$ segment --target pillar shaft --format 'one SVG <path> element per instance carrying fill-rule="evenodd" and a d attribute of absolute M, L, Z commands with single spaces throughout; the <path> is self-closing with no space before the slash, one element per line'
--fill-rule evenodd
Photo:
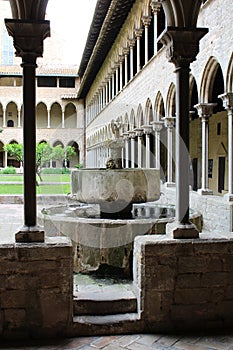
<path fill-rule="evenodd" d="M 207 32 L 207 30 L 203 28 L 194 28 L 190 29 L 173 27 L 168 26 L 166 31 L 161 38 L 161 42 L 167 46 L 167 55 L 170 61 L 175 65 L 176 81 L 176 226 L 172 227 L 173 238 L 195 238 L 199 236 L 199 234 L 195 226 L 190 224 L 189 217 L 189 170 L 190 166 L 189 151 L 189 77 L 190 63 L 195 60 L 196 56 L 199 51 L 199 41 Z"/>

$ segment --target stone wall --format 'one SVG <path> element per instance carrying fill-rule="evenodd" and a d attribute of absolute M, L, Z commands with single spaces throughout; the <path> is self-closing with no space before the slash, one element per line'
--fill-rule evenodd
<path fill-rule="evenodd" d="M 190 208 L 202 214 L 203 220 L 203 231 L 215 232 L 215 234 L 221 233 L 228 236 L 233 230 L 233 202 L 227 201 L 224 197 L 212 195 L 201 195 L 194 191 L 190 191 Z M 161 187 L 162 195 L 159 201 L 164 204 L 175 204 L 176 198 L 176 192 L 175 187 L 170 188 L 163 186 Z"/>
<path fill-rule="evenodd" d="M 231 328 L 233 323 L 233 240 L 200 240 L 170 240 L 164 236 L 142 236 L 135 239 L 135 254 L 134 275 L 139 301 L 139 310 L 147 332 L 170 331 L 190 331 L 210 329 Z"/>
<path fill-rule="evenodd" d="M 61 336 L 65 334 L 72 321 L 72 305 L 73 283 L 72 254 L 72 250 L 70 242 L 68 238 L 55 237 L 57 238 L 47 238 L 46 243 L 40 244 L 12 244 L 0 246 L 0 338 L 5 339 L 49 337 Z"/>

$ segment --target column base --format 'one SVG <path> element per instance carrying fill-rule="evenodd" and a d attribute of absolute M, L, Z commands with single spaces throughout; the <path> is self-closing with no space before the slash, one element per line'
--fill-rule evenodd
<path fill-rule="evenodd" d="M 164 184 L 166 188 L 167 186 L 169 188 L 170 187 L 174 187 L 177 185 L 173 182 L 167 182 Z"/>
<path fill-rule="evenodd" d="M 233 194 L 228 193 L 224 195 L 223 198 L 227 201 L 233 201 Z"/>
<path fill-rule="evenodd" d="M 15 239 L 16 243 L 43 243 L 45 240 L 45 234 L 43 228 L 39 227 L 40 226 L 31 227 L 23 226 L 15 235 Z"/>
<path fill-rule="evenodd" d="M 208 189 L 204 189 L 200 188 L 202 189 L 198 189 L 197 193 L 201 195 L 213 195 L 213 191 L 207 188 Z"/>
<path fill-rule="evenodd" d="M 185 224 L 180 224 L 179 222 L 173 221 L 175 222 L 169 223 L 166 226 L 166 234 L 167 234 L 175 239 L 188 239 L 199 238 L 199 232 L 195 225 L 191 223 Z"/>

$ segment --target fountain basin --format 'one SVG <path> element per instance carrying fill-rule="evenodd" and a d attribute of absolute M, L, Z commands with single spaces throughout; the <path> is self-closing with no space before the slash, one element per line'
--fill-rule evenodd
<path fill-rule="evenodd" d="M 79 169 L 72 171 L 71 186 L 72 195 L 77 201 L 90 204 L 100 204 L 100 209 L 101 217 L 106 218 L 130 218 L 133 203 L 141 203 L 158 200 L 160 196 L 160 173 L 158 169 L 131 168 L 129 169 Z"/>
<path fill-rule="evenodd" d="M 102 219 L 98 217 L 98 210 L 95 206 L 85 205 L 76 203 L 76 205 L 66 205 L 54 206 L 47 208 L 40 214 L 39 221 L 44 227 L 47 236 L 52 236 L 63 235 L 67 236 L 72 240 L 74 260 L 74 271 L 85 273 L 96 270 L 103 264 L 123 269 L 125 273 L 130 274 L 132 271 L 132 265 L 133 243 L 136 236 L 148 234 L 165 234 L 166 230 L 166 224 L 173 221 L 175 217 L 160 217 L 168 206 L 169 212 L 174 209 L 174 206 L 163 205 L 154 203 L 145 203 L 145 209 L 141 208 L 138 218 L 123 220 L 121 219 Z M 191 220 L 201 231 L 201 215 L 192 211 L 191 215 Z M 134 213 L 139 212 L 139 208 L 135 204 Z M 152 217 L 146 217 L 149 212 Z M 93 212 L 97 217 L 93 217 Z M 155 216 L 159 213 L 159 217 Z"/>

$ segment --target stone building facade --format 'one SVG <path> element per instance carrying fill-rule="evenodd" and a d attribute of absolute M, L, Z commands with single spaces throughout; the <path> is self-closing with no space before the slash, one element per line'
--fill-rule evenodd
<path fill-rule="evenodd" d="M 74 146 L 77 155 L 71 160 L 70 167 L 83 162 L 82 158 L 83 150 L 83 130 L 82 107 L 78 105 L 78 102 L 76 97 L 79 84 L 79 80 L 77 72 L 77 66 L 65 65 L 62 60 L 62 49 L 63 42 L 56 32 L 52 32 L 52 36 L 45 41 L 45 53 L 43 58 L 38 58 L 37 66 L 38 64 L 36 82 L 37 91 L 36 98 L 36 116 L 37 138 L 38 143 L 45 141 L 54 146 L 59 144 L 65 147 L 69 145 Z M 11 18 L 10 6 L 8 1 L 2 1 L 0 5 L 1 20 L 0 41 L 1 43 L 0 64 L 0 128 L 3 130 L 0 136 L 0 167 L 14 166 L 17 168 L 21 165 L 6 153 L 3 148 L 7 143 L 22 143 L 23 139 L 22 120 L 22 106 L 23 102 L 22 91 L 23 79 L 20 64 L 20 59 L 15 56 L 12 39 L 8 34 L 4 22 L 4 18 Z M 61 162 L 52 161 L 48 166 L 57 167 L 62 166 Z"/>
<path fill-rule="evenodd" d="M 87 167 L 100 167 L 104 165 L 108 156 L 104 142 L 113 137 L 111 122 L 116 120 L 120 125 L 120 133 L 125 141 L 124 156 L 124 167 L 153 167 L 161 165 L 161 179 L 170 184 L 175 183 L 175 166 L 176 100 L 176 89 L 174 67 L 166 58 L 166 49 L 158 39 L 164 29 L 166 21 L 164 11 L 159 1 L 127 1 L 127 14 L 121 17 L 121 26 L 117 30 L 111 22 L 111 13 L 104 17 L 98 32 L 95 33 L 98 39 L 93 47 L 92 58 L 88 62 L 88 54 L 91 49 L 91 41 L 87 42 L 86 53 L 80 67 L 79 73 L 82 79 L 78 97 L 85 98 L 86 116 Z M 200 42 L 200 50 L 195 61 L 191 63 L 189 99 L 190 119 L 190 161 L 192 165 L 190 180 L 193 189 L 205 194 L 223 195 L 232 192 L 231 186 L 232 178 L 229 144 L 231 129 L 228 124 L 231 119 L 232 103 L 232 24 L 229 12 L 230 1 L 221 6 L 221 1 L 215 0 L 202 1 L 197 26 L 208 28 L 208 32 Z M 106 41 L 108 30 L 112 30 L 115 39 Z M 101 50 L 105 50 L 101 60 L 96 60 Z M 120 14 L 121 9 L 115 8 L 116 16 Z M 108 49 L 103 49 L 105 44 Z"/>

